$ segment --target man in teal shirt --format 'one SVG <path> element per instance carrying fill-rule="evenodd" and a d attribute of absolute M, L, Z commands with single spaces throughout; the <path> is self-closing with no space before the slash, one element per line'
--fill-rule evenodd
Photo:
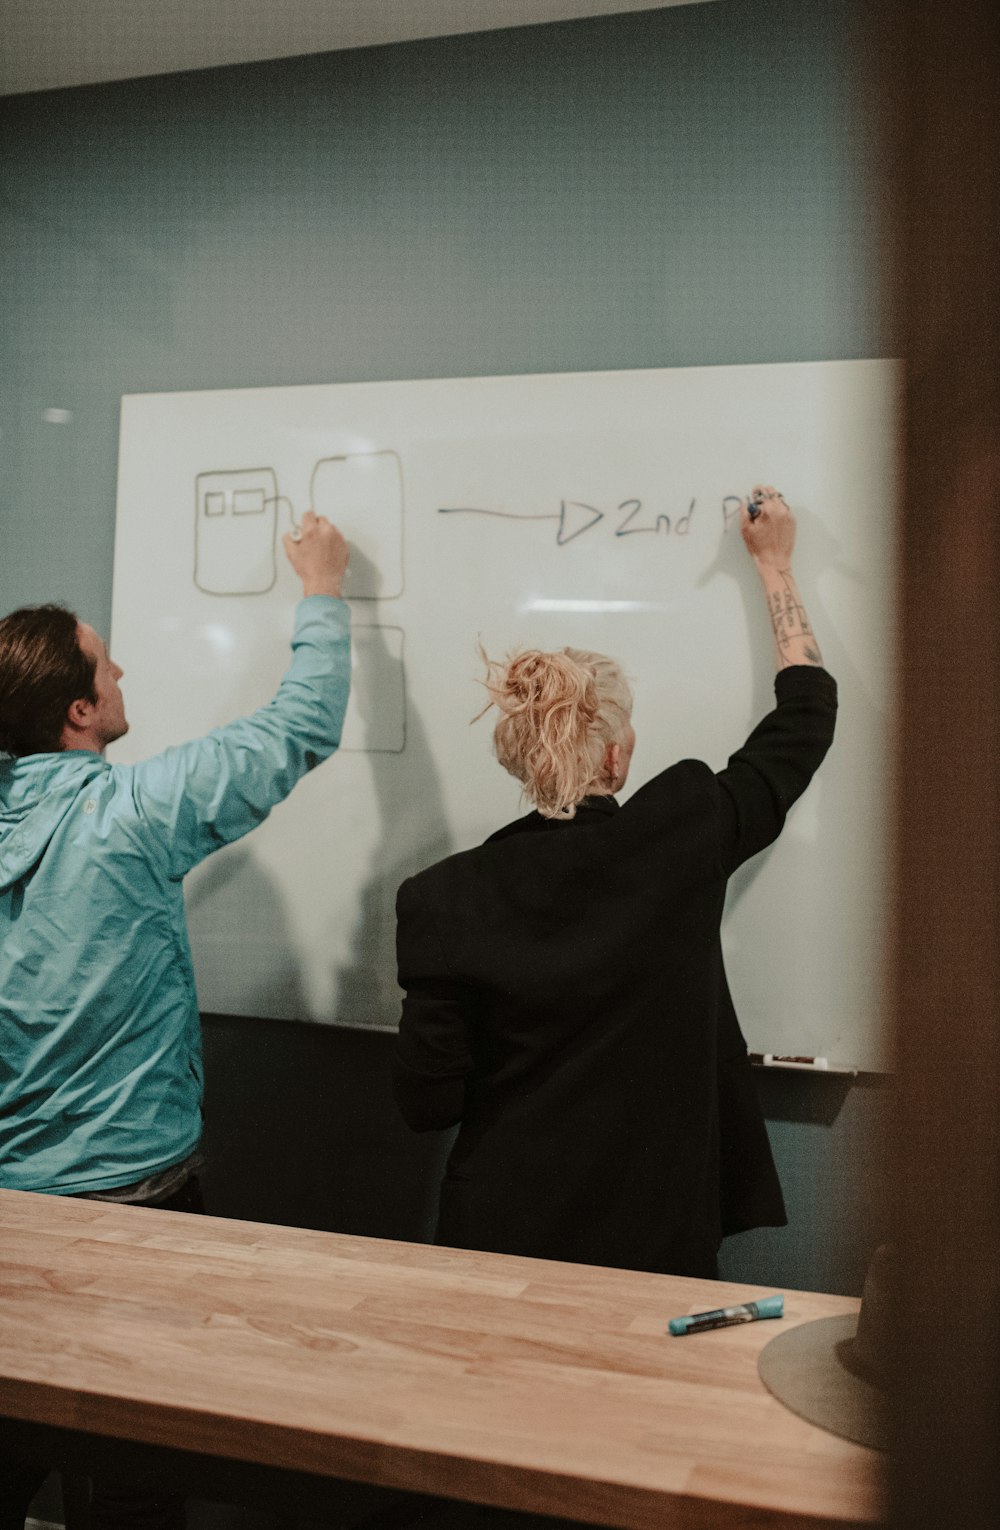
<path fill-rule="evenodd" d="M 285 537 L 286 552 L 304 587 L 292 639 L 292 661 L 273 700 L 248 717 L 136 765 L 109 765 L 103 751 L 128 730 L 117 667 L 97 634 L 61 606 L 20 610 L 0 621 L 0 1187 L 200 1210 L 198 1181 L 202 1078 L 200 1022 L 183 906 L 182 877 L 208 854 L 252 831 L 304 775 L 339 747 L 350 682 L 349 609 L 340 596 L 348 554 L 340 531 L 310 511 L 296 536 Z"/>

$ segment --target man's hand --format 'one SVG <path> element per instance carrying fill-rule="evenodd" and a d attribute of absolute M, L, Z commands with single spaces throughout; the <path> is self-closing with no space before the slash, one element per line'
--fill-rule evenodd
<path fill-rule="evenodd" d="M 339 530 L 327 519 L 309 510 L 304 515 L 297 534 L 290 533 L 283 535 L 283 544 L 290 563 L 302 581 L 304 596 L 323 594 L 339 597 L 349 558 L 348 545 Z"/>

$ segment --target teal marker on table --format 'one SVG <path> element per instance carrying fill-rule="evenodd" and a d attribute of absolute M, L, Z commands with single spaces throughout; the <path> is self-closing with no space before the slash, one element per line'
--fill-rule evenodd
<path fill-rule="evenodd" d="M 669 1320 L 669 1331 L 674 1337 L 769 1318 L 779 1318 L 783 1316 L 783 1294 L 774 1294 L 751 1302 L 707 1311 Z"/>

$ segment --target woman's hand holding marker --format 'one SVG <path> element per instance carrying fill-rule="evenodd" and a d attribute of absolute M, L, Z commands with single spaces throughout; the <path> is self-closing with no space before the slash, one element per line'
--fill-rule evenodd
<path fill-rule="evenodd" d="M 796 535 L 795 519 L 784 498 L 772 485 L 756 485 L 741 507 L 741 531 L 745 545 L 753 558 L 764 587 L 774 637 L 779 669 L 800 665 L 822 666 L 822 657 L 810 625 L 791 567 Z"/>
<path fill-rule="evenodd" d="M 789 567 L 797 533 L 795 518 L 783 497 L 773 486 L 757 485 L 741 507 L 741 530 L 745 544 L 755 560 L 781 567 Z"/>

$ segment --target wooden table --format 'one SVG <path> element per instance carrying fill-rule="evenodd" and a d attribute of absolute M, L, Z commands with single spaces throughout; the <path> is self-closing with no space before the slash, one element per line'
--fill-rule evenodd
<path fill-rule="evenodd" d="M 775 1400 L 757 1378 L 756 1354 L 781 1329 L 773 1320 L 677 1339 L 666 1335 L 668 1317 L 764 1294 L 746 1287 L 0 1191 L 0 1414 L 22 1432 L 46 1428 L 190 1453 L 211 1460 L 368 1483 L 640 1530 L 828 1526 L 878 1522 L 882 1457 L 806 1423 Z M 853 1299 L 787 1291 L 784 1325 L 857 1310 Z"/>

